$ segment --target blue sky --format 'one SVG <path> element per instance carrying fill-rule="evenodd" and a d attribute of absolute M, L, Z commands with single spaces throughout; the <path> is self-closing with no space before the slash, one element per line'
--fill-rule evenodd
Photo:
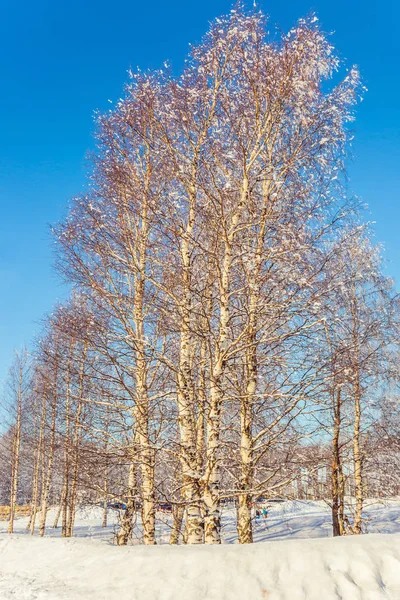
<path fill-rule="evenodd" d="M 223 0 L 138 2 L 134 0 L 101 0 L 15 1 L 3 0 L 0 30 L 0 209 L 0 384 L 12 359 L 13 349 L 30 343 L 39 330 L 41 319 L 66 292 L 52 269 L 52 244 L 47 225 L 63 217 L 70 196 L 80 193 L 85 187 L 85 154 L 92 144 L 93 110 L 109 108 L 108 99 L 117 99 L 127 78 L 128 67 L 157 68 L 168 58 L 176 72 L 181 68 L 190 43 L 198 42 L 207 29 L 210 20 L 230 10 L 232 2 Z M 304 0 L 290 1 L 273 0 L 257 3 L 270 17 L 270 30 L 276 25 L 285 32 L 311 10 L 315 10 L 325 31 L 333 32 L 332 41 L 343 58 L 359 65 L 368 93 L 359 108 L 355 127 L 354 159 L 348 168 L 353 191 L 369 204 L 371 220 L 376 221 L 376 240 L 386 245 L 386 272 L 400 281 L 400 236 L 398 232 L 400 216 L 400 71 L 399 67 L 400 7 L 396 1 L 346 0 Z"/>

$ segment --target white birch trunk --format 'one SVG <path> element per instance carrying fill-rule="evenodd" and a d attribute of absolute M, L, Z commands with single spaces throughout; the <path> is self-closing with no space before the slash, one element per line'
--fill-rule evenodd
<path fill-rule="evenodd" d="M 10 505 L 10 513 L 8 531 L 9 534 L 13 533 L 15 513 L 15 509 L 17 500 L 18 484 L 20 447 L 21 435 L 22 398 L 23 369 L 21 364 L 19 364 L 18 381 L 16 416 L 16 421 L 14 429 L 12 452 L 12 471 L 11 482 Z"/>
<path fill-rule="evenodd" d="M 211 368 L 210 379 L 210 408 L 207 418 L 207 461 L 204 491 L 205 513 L 205 544 L 221 544 L 220 528 L 221 528 L 219 500 L 220 480 L 220 426 L 223 395 L 222 391 L 226 365 L 226 352 L 228 345 L 228 330 L 230 318 L 230 295 L 231 273 L 234 249 L 234 243 L 240 218 L 248 193 L 248 181 L 245 176 L 243 182 L 240 201 L 236 211 L 232 218 L 230 229 L 224 241 L 224 256 L 221 270 L 220 291 L 220 313 L 218 341 L 216 350 L 215 363 Z"/>
<path fill-rule="evenodd" d="M 363 492 L 362 463 L 362 458 L 360 444 L 361 409 L 361 392 L 358 368 L 356 374 L 356 379 L 354 387 L 355 398 L 354 399 L 354 418 L 353 441 L 354 478 L 355 488 L 355 497 L 356 503 L 353 529 L 355 534 L 360 534 L 362 530 L 362 523 L 363 501 L 364 501 Z"/>
<path fill-rule="evenodd" d="M 128 541 L 131 539 L 133 527 L 133 522 L 135 511 L 135 501 L 134 501 L 136 489 L 136 484 L 135 463 L 132 457 L 129 467 L 128 482 L 128 492 L 127 507 L 122 516 L 119 530 L 116 535 L 116 543 L 120 546 L 127 545 Z"/>
<path fill-rule="evenodd" d="M 55 371 L 55 377 L 54 388 L 52 392 L 53 397 L 52 402 L 52 408 L 51 427 L 49 451 L 46 476 L 43 481 L 42 487 L 41 506 L 39 530 L 39 535 L 44 537 L 48 506 L 48 500 L 52 478 L 55 446 L 56 426 L 57 391 L 57 368 Z"/>
<path fill-rule="evenodd" d="M 180 458 L 182 473 L 182 493 L 186 507 L 185 537 L 188 544 L 202 544 L 204 539 L 203 522 L 199 484 L 199 474 L 197 470 L 197 441 L 194 409 L 195 405 L 193 377 L 191 365 L 191 358 L 193 343 L 192 323 L 191 260 L 191 239 L 193 234 L 195 218 L 195 189 L 191 189 L 189 215 L 186 229 L 181 242 L 181 257 L 183 265 L 182 281 L 183 289 L 183 294 L 181 311 L 182 319 L 181 323 L 178 386 L 177 398 L 178 402 L 178 417 L 180 436 Z"/>
<path fill-rule="evenodd" d="M 39 478 L 41 459 L 43 454 L 44 434 L 46 421 L 47 405 L 47 394 L 44 388 L 42 398 L 42 408 L 39 432 L 39 437 L 36 450 L 35 463 L 33 481 L 33 487 L 32 502 L 31 515 L 29 525 L 29 530 L 31 535 L 34 535 L 36 519 L 38 509 L 39 491 Z"/>
<path fill-rule="evenodd" d="M 87 344 L 84 342 L 81 360 L 81 365 L 79 377 L 78 398 L 78 402 L 74 424 L 73 444 L 74 448 L 73 457 L 73 465 L 70 496 L 68 500 L 68 512 L 66 532 L 66 537 L 72 537 L 75 519 L 76 509 L 78 481 L 79 463 L 79 453 L 81 438 L 82 423 L 81 422 L 83 408 L 84 386 L 85 368 L 87 349 Z"/>

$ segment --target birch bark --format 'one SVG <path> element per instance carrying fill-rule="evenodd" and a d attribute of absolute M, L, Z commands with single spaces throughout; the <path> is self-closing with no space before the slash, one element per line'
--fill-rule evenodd
<path fill-rule="evenodd" d="M 16 421 L 14 426 L 14 430 L 12 450 L 12 469 L 11 482 L 10 505 L 10 515 L 9 520 L 8 533 L 13 533 L 14 527 L 15 509 L 17 500 L 20 454 L 21 432 L 22 402 L 23 370 L 23 366 L 19 358 L 18 363 L 17 402 L 16 409 Z"/>

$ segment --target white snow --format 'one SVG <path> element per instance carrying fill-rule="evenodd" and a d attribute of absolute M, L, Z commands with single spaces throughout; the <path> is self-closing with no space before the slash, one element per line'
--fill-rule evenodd
<path fill-rule="evenodd" d="M 332 528 L 330 509 L 324 501 L 310 501 L 294 500 L 269 505 L 269 515 L 267 521 L 262 518 L 254 521 L 254 542 L 269 541 L 280 541 L 286 539 L 323 538 L 330 537 Z M 102 508 L 96 506 L 81 507 L 77 511 L 74 537 L 88 537 L 106 542 L 111 544 L 118 525 L 118 511 L 112 509 L 108 510 L 108 527 L 104 529 L 101 526 L 103 514 Z M 400 533 L 400 498 L 389 500 L 366 500 L 364 515 L 364 529 L 369 533 Z M 237 539 L 235 510 L 229 507 L 222 510 L 222 537 L 224 543 L 236 543 Z M 172 523 L 169 514 L 158 512 L 157 516 L 156 539 L 158 544 L 168 544 Z M 29 518 L 20 518 L 15 521 L 15 533 L 27 535 L 26 527 Z M 133 544 L 139 544 L 141 536 L 140 516 L 134 529 Z M 48 525 L 46 532 L 46 537 L 61 537 L 61 528 L 54 529 Z M 48 515 L 47 522 L 50 526 L 54 521 L 56 510 L 51 508 Z M 7 532 L 8 523 L 0 521 L 0 535 Z"/>
<path fill-rule="evenodd" d="M 6 532 L 6 523 L 0 523 L 0 600 L 232 600 L 263 600 L 400 600 L 400 500 L 381 503 L 373 502 L 367 509 L 369 531 L 393 533 L 330 538 L 329 510 L 323 502 L 297 501 L 273 505 L 267 521 L 261 520 L 255 524 L 255 538 L 259 543 L 247 546 L 238 546 L 234 528 L 234 514 L 231 508 L 223 514 L 223 545 L 219 547 L 162 546 L 168 540 L 169 528 L 168 517 L 160 513 L 157 534 L 158 547 L 146 547 L 135 545 L 122 548 L 112 545 L 113 530 L 117 519 L 117 512 L 110 510 L 110 525 L 105 530 L 101 528 L 102 509 L 95 507 L 78 510 L 75 539 L 60 539 L 60 529 L 48 529 L 45 539 L 26 535 L 26 518 L 16 520 L 16 533 L 10 537 Z M 326 539 L 293 539 L 291 538 L 322 538 Z"/>
<path fill-rule="evenodd" d="M 130 546 L 121 548 L 86 539 L 31 538 L 14 535 L 0 539 L 0 599 L 41 600 L 197 600 L 251 599 L 286 600 L 336 600 L 340 598 L 351 600 L 395 600 L 400 598 L 400 535 L 372 535 L 338 539 L 285 541 L 278 543 L 265 542 L 248 546 L 228 545 L 217 547 L 161 547 Z"/>

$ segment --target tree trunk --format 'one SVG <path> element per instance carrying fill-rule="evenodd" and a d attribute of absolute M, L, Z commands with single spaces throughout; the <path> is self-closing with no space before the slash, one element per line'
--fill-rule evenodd
<path fill-rule="evenodd" d="M 345 484 L 342 465 L 340 461 L 338 469 L 339 493 L 339 506 L 338 515 L 339 527 L 340 535 L 346 535 L 345 514 Z"/>
<path fill-rule="evenodd" d="M 360 534 L 362 530 L 362 522 L 363 500 L 364 500 L 363 493 L 362 466 L 362 458 L 360 446 L 361 405 L 361 392 L 358 369 L 357 372 L 355 386 L 354 424 L 353 437 L 353 448 L 354 470 L 355 496 L 356 503 L 354 521 L 353 530 L 355 534 Z"/>
<path fill-rule="evenodd" d="M 47 405 L 46 396 L 46 392 L 44 389 L 42 400 L 42 411 L 39 432 L 39 438 L 37 442 L 35 457 L 34 471 L 33 475 L 32 494 L 31 513 L 29 522 L 27 528 L 30 532 L 33 536 L 35 529 L 35 525 L 38 507 L 39 491 L 39 477 L 42 453 L 43 451 L 43 439 L 45 426 Z"/>
<path fill-rule="evenodd" d="M 108 466 L 107 459 L 108 439 L 109 417 L 108 407 L 107 405 L 106 420 L 105 433 L 104 452 L 106 463 L 104 472 L 103 503 L 103 513 L 102 528 L 107 528 L 107 518 L 108 512 L 107 508 L 108 498 Z"/>
<path fill-rule="evenodd" d="M 63 496 L 64 490 L 62 490 L 60 500 L 57 511 L 53 526 L 54 529 L 57 529 L 62 510 L 63 504 Z"/>
<path fill-rule="evenodd" d="M 48 504 L 48 500 L 52 478 L 55 447 L 56 425 L 57 392 L 57 368 L 55 371 L 55 384 L 52 393 L 53 397 L 52 404 L 52 409 L 50 441 L 49 452 L 46 475 L 43 480 L 41 502 L 41 508 L 39 530 L 39 534 L 42 538 L 45 532 Z"/>
<path fill-rule="evenodd" d="M 214 389 L 213 398 L 210 411 L 207 420 L 207 464 L 204 493 L 205 514 L 204 521 L 205 544 L 221 544 L 221 539 L 220 500 L 219 496 L 220 486 L 220 467 L 219 463 L 220 443 L 221 400 L 219 391 L 217 391 L 214 383 Z"/>
<path fill-rule="evenodd" d="M 70 496 L 68 500 L 68 512 L 66 529 L 66 533 L 65 537 L 72 537 L 76 511 L 78 481 L 78 477 L 80 458 L 79 454 L 81 438 L 81 425 L 83 406 L 84 387 L 85 367 L 87 348 L 86 342 L 83 347 L 80 372 L 79 376 L 78 401 L 76 416 L 74 422 L 73 445 L 74 445 L 73 460 L 73 467 Z"/>
<path fill-rule="evenodd" d="M 184 509 L 183 505 L 177 504 L 173 509 L 173 526 L 170 537 L 169 544 L 171 545 L 175 545 L 179 543 L 179 538 L 181 534 L 183 518 L 184 514 Z"/>
<path fill-rule="evenodd" d="M 251 507 L 252 497 L 248 493 L 244 493 L 239 495 L 238 499 L 237 520 L 237 527 L 238 531 L 239 543 L 244 544 L 253 543 L 253 533 L 252 524 Z"/>
<path fill-rule="evenodd" d="M 181 257 L 183 265 L 182 281 L 183 295 L 181 309 L 181 325 L 177 399 L 178 405 L 178 419 L 180 435 L 180 458 L 182 473 L 182 495 L 186 506 L 185 515 L 185 535 L 188 544 L 202 544 L 204 539 L 204 527 L 201 506 L 199 483 L 200 475 L 197 470 L 197 441 L 194 410 L 195 406 L 193 376 L 191 366 L 191 358 L 193 342 L 192 335 L 192 307 L 191 274 L 192 267 L 191 262 L 191 238 L 193 231 L 195 214 L 194 207 L 195 189 L 191 193 L 191 200 L 187 226 L 181 242 Z"/>
<path fill-rule="evenodd" d="M 238 535 L 240 543 L 253 543 L 253 533 L 251 511 L 252 495 L 248 492 L 253 488 L 254 468 L 253 410 L 257 389 L 257 350 L 258 346 L 257 335 L 257 329 L 259 316 L 260 296 L 260 277 L 262 265 L 265 258 L 264 248 L 270 200 L 270 181 L 266 180 L 263 184 L 263 206 L 260 216 L 259 229 L 254 249 L 255 260 L 254 267 L 249 269 L 247 290 L 249 313 L 247 326 L 248 330 L 246 338 L 248 347 L 245 353 L 245 378 L 246 388 L 240 399 L 240 430 L 241 434 L 240 451 L 240 462 L 241 474 L 240 487 L 241 493 L 238 499 Z M 247 196 L 247 184 L 246 179 L 243 186 L 243 193 L 242 204 Z"/>
<path fill-rule="evenodd" d="M 335 392 L 333 392 L 334 400 L 334 427 L 332 449 L 332 515 L 333 537 L 342 535 L 339 512 L 341 499 L 340 496 L 340 491 L 339 470 L 341 462 L 340 453 L 340 444 L 341 408 L 341 389 L 339 388 L 335 399 Z"/>
<path fill-rule="evenodd" d="M 121 521 L 119 530 L 116 535 L 116 541 L 117 545 L 122 546 L 127 544 L 132 535 L 133 525 L 133 521 L 135 514 L 135 501 L 136 485 L 135 464 L 132 458 L 129 468 L 128 485 L 128 492 L 127 507 L 124 512 Z"/>
<path fill-rule="evenodd" d="M 105 480 L 104 487 L 104 494 L 103 507 L 103 511 L 102 528 L 106 528 L 107 526 L 107 518 L 108 514 L 107 505 L 107 480 Z"/>
<path fill-rule="evenodd" d="M 13 533 L 14 527 L 15 509 L 17 501 L 19 467 L 20 444 L 21 438 L 21 424 L 22 402 L 23 368 L 21 363 L 19 366 L 18 378 L 17 401 L 17 410 L 16 421 L 14 429 L 12 452 L 12 471 L 11 482 L 10 505 L 10 513 L 8 531 L 9 534 Z"/>
<path fill-rule="evenodd" d="M 240 488 L 243 492 L 238 496 L 237 526 L 239 543 L 243 544 L 252 543 L 253 539 L 251 508 L 252 497 L 249 491 L 252 486 L 253 477 L 252 458 L 251 418 L 250 415 L 252 398 L 247 397 L 242 400 L 241 413 L 241 445 L 240 449 L 241 467 L 241 475 Z M 245 401 L 250 399 L 250 404 Z"/>
<path fill-rule="evenodd" d="M 71 443 L 70 420 L 70 407 L 71 401 L 70 397 L 71 393 L 70 387 L 71 373 L 71 366 L 73 358 L 73 352 L 75 344 L 74 337 L 70 341 L 69 353 L 66 371 L 66 377 L 65 392 L 66 396 L 65 407 L 65 427 L 64 450 L 63 486 L 62 497 L 62 537 L 68 537 L 68 511 L 70 484 L 70 461 Z"/>
<path fill-rule="evenodd" d="M 143 540 L 145 545 L 152 545 L 156 544 L 155 535 L 155 494 L 154 490 L 155 466 L 155 453 L 150 440 L 149 423 L 149 406 L 150 402 L 148 389 L 147 376 L 148 366 L 147 362 L 144 309 L 148 238 L 149 234 L 147 194 L 144 195 L 141 213 L 140 229 L 138 239 L 137 261 L 138 267 L 135 273 L 134 288 L 134 318 L 136 334 L 135 344 L 136 358 L 135 378 L 136 382 L 136 401 L 135 416 L 136 438 L 138 447 L 142 489 L 142 516 Z M 147 191 L 148 179 L 145 183 Z"/>
<path fill-rule="evenodd" d="M 226 366 L 226 353 L 228 345 L 228 330 L 230 318 L 230 294 L 231 272 L 233 257 L 233 242 L 235 238 L 242 208 L 248 195 L 248 179 L 244 177 L 239 205 L 233 217 L 229 230 L 224 239 L 224 255 L 220 279 L 220 310 L 218 339 L 214 364 L 211 367 L 210 380 L 210 408 L 207 418 L 207 461 L 204 490 L 204 500 L 206 513 L 204 521 L 205 529 L 205 544 L 221 544 L 221 537 L 220 502 L 219 498 L 220 484 L 220 427 L 222 403 L 223 399 L 222 387 Z"/>

